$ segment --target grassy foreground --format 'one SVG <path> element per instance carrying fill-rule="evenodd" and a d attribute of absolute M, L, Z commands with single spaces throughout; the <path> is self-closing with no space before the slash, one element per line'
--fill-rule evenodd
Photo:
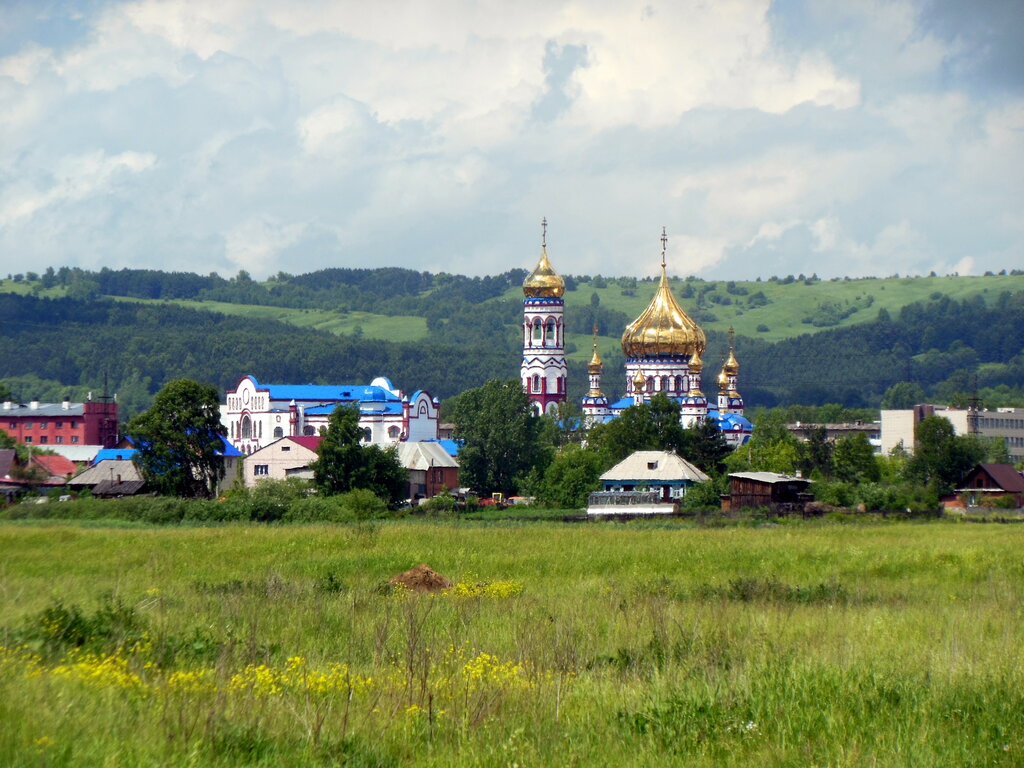
<path fill-rule="evenodd" d="M 102 528 L 48 523 L 0 525 L 0 763 L 6 766 L 470 765 L 497 766 L 755 765 L 760 766 L 1007 766 L 1024 764 L 1024 558 L 1024 527 L 944 523 L 847 526 L 825 524 L 705 530 L 663 526 L 534 524 L 528 526 L 405 521 L 343 527 Z M 433 597 L 381 589 L 388 576 L 424 561 L 454 581 L 455 588 Z"/>

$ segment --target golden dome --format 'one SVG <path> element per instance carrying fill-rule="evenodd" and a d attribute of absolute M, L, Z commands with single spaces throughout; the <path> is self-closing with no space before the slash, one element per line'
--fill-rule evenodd
<path fill-rule="evenodd" d="M 564 295 L 565 281 L 553 270 L 546 253 L 546 248 L 542 247 L 541 255 L 536 267 L 523 283 L 523 290 L 526 297 L 560 298 Z"/>
<path fill-rule="evenodd" d="M 706 345 L 706 337 L 701 328 L 684 312 L 670 291 L 664 263 L 662 263 L 661 279 L 656 293 L 648 307 L 626 328 L 621 341 L 623 350 L 627 358 L 676 357 L 702 353 Z"/>
<path fill-rule="evenodd" d="M 724 393 L 728 392 L 729 379 L 729 375 L 723 367 L 717 378 L 717 382 L 719 387 L 720 392 Z"/>
<path fill-rule="evenodd" d="M 739 364 L 734 353 L 734 344 L 733 339 L 734 333 L 733 328 L 730 327 L 729 332 L 729 355 L 723 366 L 723 371 L 734 376 L 738 374 Z"/>
<path fill-rule="evenodd" d="M 596 325 L 594 331 L 593 355 L 588 367 L 588 371 L 591 376 L 600 376 L 603 368 L 603 363 L 598 352 L 596 340 Z M 588 394 L 589 397 L 602 397 L 604 393 L 600 390 L 599 386 L 592 386 Z"/>
<path fill-rule="evenodd" d="M 703 367 L 703 362 L 699 352 L 695 351 L 691 357 L 688 365 L 690 372 L 696 375 L 695 387 L 690 390 L 689 395 L 696 397 L 702 397 L 703 393 L 701 389 L 700 375 Z"/>
<path fill-rule="evenodd" d="M 603 363 L 599 355 L 596 342 L 593 345 L 593 353 L 592 358 L 588 366 L 588 372 L 591 374 L 598 374 L 602 373 Z"/>
<path fill-rule="evenodd" d="M 645 391 L 646 387 L 646 379 L 642 371 L 638 368 L 633 380 L 634 394 L 639 394 Z"/>
<path fill-rule="evenodd" d="M 564 295 L 565 281 L 553 270 L 546 253 L 546 234 L 547 222 L 545 217 L 542 221 L 542 244 L 541 255 L 536 267 L 523 283 L 523 290 L 526 297 L 531 298 L 560 298 Z"/>

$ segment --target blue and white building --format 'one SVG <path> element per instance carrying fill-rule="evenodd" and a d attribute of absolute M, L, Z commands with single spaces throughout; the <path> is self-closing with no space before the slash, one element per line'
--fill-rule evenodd
<path fill-rule="evenodd" d="M 414 442 L 438 439 L 439 401 L 422 389 L 406 395 L 385 377 L 377 377 L 368 385 L 301 385 L 260 383 L 254 376 L 248 375 L 242 378 L 235 388 L 226 392 L 226 401 L 221 407 L 221 420 L 231 444 L 247 455 L 283 437 L 314 436 L 326 429 L 330 415 L 338 405 L 355 406 L 359 411 L 359 423 L 363 430 L 365 443 L 385 445 L 408 441 Z"/>

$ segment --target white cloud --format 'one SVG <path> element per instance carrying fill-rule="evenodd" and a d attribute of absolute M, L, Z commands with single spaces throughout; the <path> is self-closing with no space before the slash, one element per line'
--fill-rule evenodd
<path fill-rule="evenodd" d="M 155 267 L 298 272 L 332 263 L 387 264 L 482 273 L 529 265 L 535 257 L 535 224 L 543 214 L 551 220 L 557 267 L 567 272 L 653 274 L 661 225 L 668 226 L 679 271 L 749 277 L 773 271 L 762 257 L 769 247 L 796 272 L 907 271 L 974 258 L 976 269 L 1003 268 L 1024 242 L 1018 199 L 1024 199 L 1024 102 L 942 87 L 943 68 L 961 48 L 922 29 L 919 5 L 909 0 L 811 3 L 798 14 L 764 0 L 622 2 L 414 0 L 380 2 L 139 0 L 86 11 L 86 32 L 62 45 L 40 43 L 29 31 L 0 65 L 0 252 L 56 264 L 141 264 Z M 573 71 L 559 72 L 566 102 L 549 115 L 534 114 L 549 88 L 549 52 L 583 50 Z"/>

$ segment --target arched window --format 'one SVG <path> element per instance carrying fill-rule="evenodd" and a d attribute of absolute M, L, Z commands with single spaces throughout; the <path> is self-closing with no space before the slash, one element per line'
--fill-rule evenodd
<path fill-rule="evenodd" d="M 540 318 L 535 318 L 533 322 L 533 341 L 536 345 L 542 342 L 543 329 Z"/>
<path fill-rule="evenodd" d="M 393 425 L 388 428 L 388 437 L 391 439 L 396 439 L 400 437 L 401 431 L 399 427 Z"/>
<path fill-rule="evenodd" d="M 274 430 L 273 435 L 275 438 L 279 438 L 283 437 L 283 428 L 281 427 L 276 427 Z"/>
<path fill-rule="evenodd" d="M 675 376 L 675 388 L 678 393 L 684 391 L 684 385 L 682 376 Z"/>
<path fill-rule="evenodd" d="M 241 422 L 241 435 L 242 439 L 250 439 L 252 436 L 252 423 L 250 417 L 247 415 L 243 415 Z"/>
<path fill-rule="evenodd" d="M 365 442 L 370 442 L 372 438 L 372 433 L 371 429 L 367 427 L 363 429 L 363 433 L 364 437 L 363 438 Z"/>
<path fill-rule="evenodd" d="M 654 377 L 650 376 L 651 377 L 647 377 L 646 386 L 646 391 L 649 393 L 654 393 L 655 389 Z"/>
<path fill-rule="evenodd" d="M 547 322 L 547 328 L 545 340 L 545 345 L 550 346 L 556 346 L 556 330 L 555 321 L 553 318 L 549 318 Z"/>
<path fill-rule="evenodd" d="M 314 427 L 311 425 L 307 425 L 303 427 L 303 436 L 315 436 L 316 432 Z"/>
<path fill-rule="evenodd" d="M 541 393 L 541 378 L 539 374 L 533 374 L 533 393 Z"/>
<path fill-rule="evenodd" d="M 669 378 L 670 377 L 664 376 L 661 379 L 661 391 L 667 391 L 670 389 Z"/>

